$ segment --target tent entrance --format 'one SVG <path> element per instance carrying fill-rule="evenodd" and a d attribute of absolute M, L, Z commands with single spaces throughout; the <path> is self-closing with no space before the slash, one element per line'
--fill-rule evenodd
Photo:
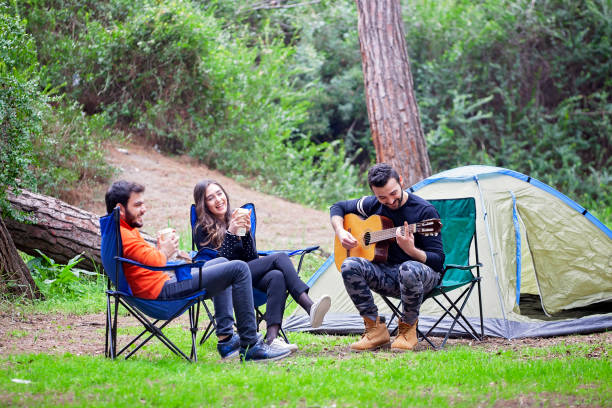
<path fill-rule="evenodd" d="M 521 294 L 520 301 L 520 305 L 521 315 L 540 320 L 551 321 L 567 319 L 575 319 L 597 314 L 605 314 L 612 313 L 612 299 L 605 301 L 594 303 L 588 306 L 564 310 L 561 311 L 552 316 L 547 316 L 544 312 L 541 306 L 540 296 L 531 294 Z"/>

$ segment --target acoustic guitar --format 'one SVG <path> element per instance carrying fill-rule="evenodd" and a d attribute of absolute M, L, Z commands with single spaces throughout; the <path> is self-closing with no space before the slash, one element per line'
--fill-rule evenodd
<path fill-rule="evenodd" d="M 350 232 L 358 241 L 358 246 L 349 250 L 343 247 L 337 236 L 335 237 L 334 250 L 334 260 L 338 271 L 340 271 L 342 263 L 347 257 L 360 257 L 378 263 L 386 262 L 388 253 L 389 240 L 396 237 L 396 231 L 398 227 L 394 227 L 392 222 L 389 218 L 377 215 L 373 215 L 364 220 L 356 214 L 349 213 L 344 216 L 344 229 Z M 442 226 L 440 219 L 428 219 L 417 223 L 408 225 L 409 230 L 413 232 L 428 236 L 434 236 L 440 233 Z M 404 234 L 404 226 L 400 226 L 401 230 Z"/>

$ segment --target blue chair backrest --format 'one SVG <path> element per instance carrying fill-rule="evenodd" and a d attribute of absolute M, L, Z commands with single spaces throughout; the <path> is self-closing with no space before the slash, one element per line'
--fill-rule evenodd
<path fill-rule="evenodd" d="M 120 218 L 119 209 L 115 208 L 112 213 L 100 218 L 101 236 L 101 257 L 104 271 L 115 287 L 117 291 L 130 297 L 124 298 L 127 302 L 136 307 L 147 315 L 156 319 L 167 320 L 173 317 L 178 313 L 182 313 L 186 310 L 185 306 L 193 303 L 200 292 L 184 298 L 167 300 L 143 299 L 134 297 L 125 277 L 122 262 L 116 259 L 117 256 L 121 257 L 123 254 L 120 230 Z M 191 278 L 190 272 L 188 277 Z"/>
<path fill-rule="evenodd" d="M 250 215 L 251 221 L 251 234 L 254 242 L 256 238 L 256 227 L 257 219 L 256 214 L 255 207 L 253 203 L 247 203 L 243 205 L 242 204 L 241 208 L 249 209 L 251 211 Z"/>
<path fill-rule="evenodd" d="M 115 208 L 111 213 L 100 218 L 101 238 L 101 258 L 105 273 L 118 291 L 131 295 L 132 293 L 124 274 L 122 263 L 117 261 L 114 257 L 122 256 L 122 245 L 119 225 L 120 219 L 119 208 Z"/>

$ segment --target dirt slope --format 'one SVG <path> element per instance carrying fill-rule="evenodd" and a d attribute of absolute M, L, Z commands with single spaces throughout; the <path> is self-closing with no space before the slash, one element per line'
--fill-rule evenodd
<path fill-rule="evenodd" d="M 119 168 L 119 172 L 113 180 L 128 179 L 144 184 L 146 188 L 145 197 L 148 211 L 146 215 L 143 230 L 152 233 L 169 225 L 175 228 L 186 240 L 184 245 L 190 245 L 189 209 L 193 201 L 193 188 L 198 181 L 205 178 L 212 178 L 222 184 L 228 193 L 232 207 L 248 202 L 254 203 L 257 211 L 257 241 L 258 249 L 290 249 L 319 244 L 325 252 L 330 253 L 333 245 L 333 231 L 330 225 L 328 213 L 309 208 L 272 196 L 252 190 L 235 182 L 230 178 L 216 171 L 211 170 L 187 156 L 168 157 L 159 153 L 152 148 L 133 145 L 121 146 L 109 146 L 108 151 L 111 164 Z M 103 201 L 104 191 L 99 190 L 93 202 L 83 205 L 89 210 L 102 215 L 105 211 Z"/>

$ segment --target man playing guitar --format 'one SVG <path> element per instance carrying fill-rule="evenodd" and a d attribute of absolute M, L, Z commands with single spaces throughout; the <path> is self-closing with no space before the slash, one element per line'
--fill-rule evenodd
<path fill-rule="evenodd" d="M 416 330 L 420 306 L 425 295 L 438 285 L 441 279 L 445 257 L 442 242 L 441 235 L 427 236 L 413 233 L 409 226 L 423 220 L 439 218 L 437 211 L 431 204 L 416 195 L 405 192 L 402 187 L 402 179 L 390 165 L 383 163 L 372 166 L 368 173 L 368 183 L 374 195 L 353 200 L 339 201 L 330 207 L 331 222 L 336 234 L 337 241 L 347 250 L 357 247 L 360 243 L 351 233 L 345 229 L 344 216 L 349 213 L 358 214 L 365 218 L 374 215 L 388 217 L 397 229 L 395 237 L 389 244 L 387 262 L 371 261 L 363 258 L 350 256 L 343 261 L 340 269 L 347 292 L 364 320 L 365 331 L 361 339 L 350 346 L 353 351 L 374 350 L 387 345 L 390 341 L 390 336 L 385 324 L 380 318 L 371 290 L 386 296 L 401 298 L 403 313 L 398 323 L 398 334 L 390 348 L 397 351 L 412 350 L 417 343 Z"/>

